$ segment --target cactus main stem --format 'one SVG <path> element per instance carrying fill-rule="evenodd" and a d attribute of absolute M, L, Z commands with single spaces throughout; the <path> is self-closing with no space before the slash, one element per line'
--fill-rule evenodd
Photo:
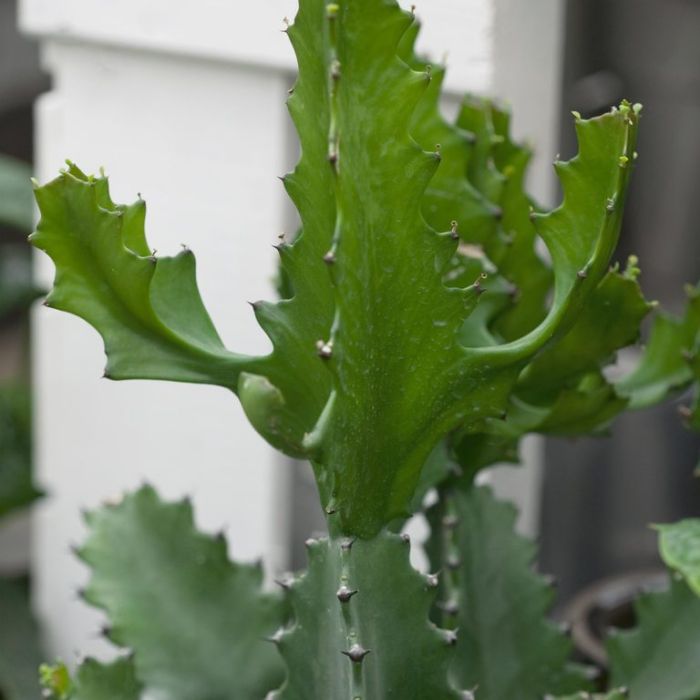
<path fill-rule="evenodd" d="M 306 700 L 311 697 L 327 700 L 425 700 L 458 700 L 461 694 L 449 686 L 448 674 L 455 634 L 440 630 L 430 623 L 428 615 L 434 594 L 434 577 L 426 577 L 414 570 L 409 561 L 410 543 L 408 538 L 384 532 L 370 541 L 341 538 L 307 541 L 309 566 L 307 574 L 285 584 L 294 615 L 291 626 L 280 631 L 273 637 L 289 670 L 285 686 L 269 697 L 275 700 Z"/>

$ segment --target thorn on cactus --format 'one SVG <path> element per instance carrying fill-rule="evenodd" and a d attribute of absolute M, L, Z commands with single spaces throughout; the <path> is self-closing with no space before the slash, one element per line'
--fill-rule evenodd
<path fill-rule="evenodd" d="M 305 542 L 305 548 L 310 549 L 317 545 L 318 545 L 318 540 L 317 540 L 313 538 L 308 538 Z"/>
<path fill-rule="evenodd" d="M 443 527 L 449 530 L 453 530 L 456 529 L 460 522 L 459 517 L 453 514 L 450 514 L 443 517 L 442 522 Z"/>
<path fill-rule="evenodd" d="M 448 630 L 444 631 L 444 640 L 448 646 L 456 646 L 458 639 L 458 630 Z"/>
<path fill-rule="evenodd" d="M 342 651 L 341 653 L 346 656 L 354 663 L 362 663 L 364 659 L 371 651 L 366 649 L 359 644 L 354 644 L 350 649 L 346 651 Z"/>
<path fill-rule="evenodd" d="M 338 81 L 341 76 L 341 65 L 338 60 L 334 60 L 331 67 L 331 76 L 334 81 Z"/>
<path fill-rule="evenodd" d="M 426 583 L 429 588 L 433 589 L 438 587 L 439 583 L 439 573 L 431 574 L 426 575 Z"/>
<path fill-rule="evenodd" d="M 458 570 L 461 565 L 461 560 L 458 556 L 454 555 L 449 555 L 446 561 L 447 567 L 452 570 Z"/>
<path fill-rule="evenodd" d="M 451 224 L 451 229 L 450 233 L 451 237 L 454 241 L 459 239 L 458 226 L 458 222 L 456 221 L 452 221 Z"/>
<path fill-rule="evenodd" d="M 272 635 L 266 638 L 265 640 L 274 644 L 279 645 L 282 641 L 284 637 L 284 631 L 281 627 Z"/>
<path fill-rule="evenodd" d="M 459 614 L 459 605 L 457 601 L 453 599 L 446 601 L 444 601 L 437 603 L 437 607 L 448 616 L 455 617 Z"/>
<path fill-rule="evenodd" d="M 348 603 L 358 592 L 358 590 L 353 590 L 344 585 L 338 589 L 336 596 L 341 603 Z"/>
<path fill-rule="evenodd" d="M 336 258 L 335 253 L 333 250 L 329 250 L 324 256 L 323 260 L 326 264 L 330 266 L 335 264 L 336 262 Z"/>
<path fill-rule="evenodd" d="M 338 511 L 338 507 L 336 502 L 335 499 L 331 499 L 331 500 L 325 508 L 324 510 L 325 510 L 326 515 L 331 516 L 337 513 Z"/>
<path fill-rule="evenodd" d="M 318 340 L 316 346 L 318 356 L 322 359 L 327 360 L 332 358 L 333 352 L 333 345 L 332 341 L 328 341 Z"/>
<path fill-rule="evenodd" d="M 341 548 L 343 552 L 350 552 L 355 541 L 353 538 L 344 538 L 341 543 Z"/>
<path fill-rule="evenodd" d="M 286 575 L 273 581 L 275 584 L 285 591 L 291 590 L 294 580 L 291 575 Z"/>

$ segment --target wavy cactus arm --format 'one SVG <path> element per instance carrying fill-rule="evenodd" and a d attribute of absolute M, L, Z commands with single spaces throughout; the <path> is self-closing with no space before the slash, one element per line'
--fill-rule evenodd
<path fill-rule="evenodd" d="M 270 696 L 271 700 L 307 700 L 314 697 L 329 700 L 406 700 L 411 699 L 458 700 L 464 696 L 450 687 L 447 672 L 452 653 L 453 634 L 438 629 L 428 621 L 428 613 L 434 597 L 433 581 L 415 571 L 409 561 L 410 544 L 399 536 L 384 533 L 370 541 L 337 539 L 308 542 L 309 568 L 298 580 L 288 582 L 288 596 L 294 613 L 291 627 L 279 630 L 274 639 L 288 667 L 288 677 L 284 687 Z"/>
<path fill-rule="evenodd" d="M 588 373 L 602 370 L 605 365 L 611 361 L 618 350 L 638 341 L 641 324 L 653 307 L 644 297 L 637 281 L 639 271 L 635 266 L 636 260 L 632 259 L 626 270 L 620 272 L 616 267 L 608 272 L 593 293 L 570 331 L 549 347 L 530 363 L 519 380 L 516 391 L 520 398 L 538 403 L 555 395 L 564 387 L 575 386 L 576 380 Z"/>
<path fill-rule="evenodd" d="M 656 404 L 665 399 L 669 393 L 679 390 L 688 385 L 694 378 L 692 368 L 688 361 L 697 344 L 700 325 L 700 288 L 687 287 L 688 302 L 685 314 L 680 318 L 662 312 L 656 317 L 647 346 L 636 369 L 616 383 L 616 390 L 620 395 L 629 398 L 631 408 L 642 408 Z"/>
<path fill-rule="evenodd" d="M 258 700 L 280 683 L 283 677 L 282 665 L 273 647 L 264 641 L 285 619 L 284 604 L 278 597 L 261 592 L 262 573 L 259 567 L 231 563 L 227 557 L 225 539 L 200 535 L 194 529 L 189 503 L 169 504 L 162 503 L 151 488 L 145 487 L 116 506 L 110 506 L 89 515 L 90 537 L 78 554 L 92 568 L 92 577 L 83 595 L 88 602 L 105 610 L 111 623 L 107 633 L 112 641 L 133 650 L 137 675 L 147 692 L 173 700 L 204 700 L 234 697 L 243 700 Z"/>
<path fill-rule="evenodd" d="M 156 259 L 146 245 L 144 232 L 145 204 L 141 200 L 130 206 L 117 206 L 110 200 L 106 179 L 87 177 L 74 164 L 57 179 L 34 191 L 42 218 L 30 241 L 51 256 L 56 266 L 55 286 L 46 299 L 46 305 L 80 316 L 94 326 L 103 337 L 108 360 L 105 375 L 114 379 L 150 378 L 213 384 L 234 388 L 242 359 L 225 350 L 200 299 L 195 280 L 195 262 L 191 251 L 185 250 L 175 257 Z"/>
<path fill-rule="evenodd" d="M 497 348 L 478 349 L 473 352 L 479 355 L 493 354 L 496 361 L 503 358 L 527 358 L 558 334 L 563 334 L 575 321 L 585 301 L 603 278 L 618 240 L 632 165 L 636 157 L 635 147 L 640 108 L 623 102 L 620 108 L 596 118 L 584 120 L 577 117 L 575 123 L 580 153 L 570 161 L 554 163 L 564 194 L 562 205 L 548 214 L 533 213 L 533 217 L 538 233 L 548 248 L 554 272 L 554 299 L 546 319 L 534 330 L 522 338 Z"/>
<path fill-rule="evenodd" d="M 615 686 L 627 686 L 630 690 L 630 697 L 636 700 L 693 700 L 700 696 L 700 635 L 700 599 L 683 581 L 673 580 L 668 591 L 643 595 L 636 604 L 637 628 L 630 631 L 619 632 L 610 637 L 607 644 L 611 670 L 611 683 Z"/>
<path fill-rule="evenodd" d="M 660 525 L 655 527 L 659 532 L 660 553 L 667 566 L 682 576 L 693 591 L 700 597 L 700 519 L 687 519 L 671 525 Z"/>
<path fill-rule="evenodd" d="M 478 687 L 477 697 L 483 700 L 540 700 L 547 692 L 562 694 L 586 689 L 590 685 L 580 670 L 569 665 L 572 642 L 546 617 L 554 597 L 551 584 L 531 570 L 535 554 L 534 544 L 515 533 L 516 510 L 512 505 L 497 501 L 489 488 L 469 488 L 448 492 L 429 514 L 432 532 L 428 550 L 433 570 L 441 570 L 438 609 L 438 617 L 444 625 L 458 630 L 455 658 L 452 667 L 453 676 L 461 686 Z"/>
<path fill-rule="evenodd" d="M 446 72 L 444 67 L 429 64 L 414 55 L 415 44 L 421 25 L 415 20 L 413 26 L 407 31 L 399 45 L 398 54 L 413 70 L 430 73 L 430 84 L 414 110 L 410 125 L 411 136 L 427 151 L 439 150 L 441 158 L 440 166 L 428 186 L 423 198 L 423 213 L 430 226 L 438 231 L 450 231 L 454 228 L 464 241 L 470 243 L 483 243 L 493 237 L 500 214 L 498 207 L 487 199 L 468 178 L 468 167 L 475 149 L 475 135 L 451 124 L 442 116 L 440 102 Z"/>
<path fill-rule="evenodd" d="M 79 665 L 74 678 L 70 677 L 68 670 L 63 664 L 52 666 L 44 665 L 41 669 L 41 677 L 45 697 L 49 700 L 142 700 L 142 686 L 136 677 L 132 659 L 122 658 L 108 664 L 103 664 L 90 657 Z"/>

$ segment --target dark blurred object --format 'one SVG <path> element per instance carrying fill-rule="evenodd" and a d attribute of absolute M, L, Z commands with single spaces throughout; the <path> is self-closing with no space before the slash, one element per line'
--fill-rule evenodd
<path fill-rule="evenodd" d="M 0 0 L 0 526 L 3 536 L 0 546 L 0 700 L 36 700 L 40 695 L 37 678 L 37 669 L 43 655 L 39 652 L 38 634 L 29 609 L 29 582 L 25 574 L 29 536 L 26 508 L 38 495 L 31 478 L 30 383 L 28 361 L 28 309 L 39 293 L 32 283 L 30 252 L 25 240 L 33 225 L 33 200 L 30 179 L 33 156 L 33 110 L 36 97 L 48 88 L 48 80 L 40 71 L 37 47 L 20 35 L 16 27 L 16 0 Z"/>
<path fill-rule="evenodd" d="M 603 580 L 585 589 L 574 598 L 563 614 L 563 618 L 571 627 L 571 634 L 577 654 L 577 661 L 595 666 L 605 674 L 608 667 L 608 656 L 605 646 L 605 639 L 611 628 L 625 630 L 634 628 L 637 622 L 633 605 L 641 592 L 662 591 L 668 587 L 668 572 L 662 569 L 639 572 L 634 572 L 621 577 L 615 577 Z"/>
<path fill-rule="evenodd" d="M 620 256 L 637 253 L 643 273 L 642 284 L 648 298 L 659 300 L 665 308 L 678 313 L 684 302 L 683 283 L 700 280 L 700 198 L 697 193 L 700 168 L 700 3 L 683 0 L 568 0 L 564 108 L 590 114 L 606 109 L 623 97 L 645 104 L 638 149 L 640 155 L 632 186 Z M 612 438 L 571 443 L 552 441 L 548 444 L 542 518 L 542 568 L 559 576 L 561 600 L 567 600 L 581 587 L 601 577 L 658 565 L 656 538 L 647 527 L 650 522 L 667 522 L 700 512 L 700 484 L 692 476 L 700 444 L 699 438 L 684 431 L 674 405 L 624 417 L 615 425 Z M 562 154 L 574 152 L 567 122 L 562 132 Z"/>
<path fill-rule="evenodd" d="M 38 686 L 38 667 L 44 659 L 38 643 L 39 635 L 35 624 L 29 612 L 29 586 L 26 577 L 12 580 L 0 580 L 0 651 L 0 680 L 2 684 L 0 695 L 4 700 L 36 700 L 41 696 Z"/>

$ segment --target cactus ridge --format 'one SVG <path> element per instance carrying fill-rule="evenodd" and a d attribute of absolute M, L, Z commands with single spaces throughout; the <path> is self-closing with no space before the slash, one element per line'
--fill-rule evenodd
<path fill-rule="evenodd" d="M 517 512 L 511 504 L 498 501 L 488 487 L 446 491 L 428 514 L 432 534 L 426 546 L 432 569 L 441 571 L 438 601 L 432 616 L 438 623 L 459 631 L 451 671 L 452 679 L 461 686 L 478 687 L 477 697 L 481 700 L 539 700 L 547 692 L 561 694 L 587 689 L 590 685 L 584 672 L 570 664 L 571 642 L 564 631 L 546 619 L 554 597 L 552 582 L 531 570 L 535 552 L 534 544 L 514 532 Z"/>
<path fill-rule="evenodd" d="M 424 576 L 413 569 L 409 560 L 410 543 L 401 536 L 384 532 L 370 541 L 336 538 L 307 541 L 309 570 L 288 584 L 287 591 L 294 619 L 272 638 L 287 665 L 288 673 L 285 684 L 269 697 L 278 700 L 306 700 L 311 697 L 332 700 L 370 700 L 374 698 L 405 700 L 427 698 L 459 700 L 463 695 L 450 687 L 447 674 L 455 640 L 453 633 L 436 628 L 427 618 L 435 594 L 433 578 Z"/>

